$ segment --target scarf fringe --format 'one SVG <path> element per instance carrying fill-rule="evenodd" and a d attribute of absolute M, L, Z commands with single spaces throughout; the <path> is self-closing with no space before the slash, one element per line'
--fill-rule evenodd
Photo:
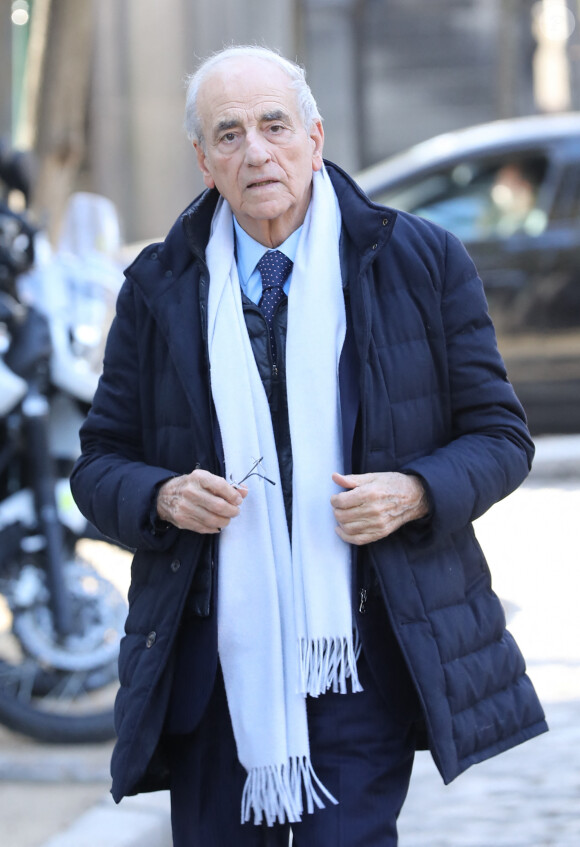
<path fill-rule="evenodd" d="M 359 682 L 356 662 L 360 651 L 359 633 L 355 631 L 354 638 L 343 637 L 339 638 L 300 639 L 299 645 L 300 659 L 300 673 L 301 693 L 317 697 L 332 688 L 333 693 L 348 694 L 347 679 L 351 680 L 351 692 L 359 692 L 363 690 Z"/>
<path fill-rule="evenodd" d="M 266 766 L 251 769 L 247 777 L 242 796 L 242 808 L 241 823 L 249 822 L 253 811 L 255 825 L 260 825 L 264 817 L 269 827 L 278 823 L 292 823 L 300 821 L 304 810 L 304 799 L 308 814 L 313 814 L 315 806 L 320 809 L 326 807 L 316 788 L 332 803 L 337 806 L 338 802 L 316 776 L 309 757 L 291 757 L 288 764 Z"/>

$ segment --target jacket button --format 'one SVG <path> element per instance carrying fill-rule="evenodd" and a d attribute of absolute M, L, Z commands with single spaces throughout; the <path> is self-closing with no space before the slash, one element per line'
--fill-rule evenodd
<path fill-rule="evenodd" d="M 154 644 L 156 640 L 156 633 L 157 632 L 153 631 L 148 634 L 148 635 L 146 639 L 146 646 L 147 648 L 151 648 Z"/>
<path fill-rule="evenodd" d="M 384 218 L 382 221 L 382 225 L 385 226 L 389 223 L 388 218 Z"/>
<path fill-rule="evenodd" d="M 175 573 L 180 569 L 181 563 L 179 559 L 176 559 L 172 561 L 170 566 L 173 573 Z"/>
<path fill-rule="evenodd" d="M 378 244 L 376 243 L 372 245 L 372 250 L 376 250 L 378 248 Z"/>

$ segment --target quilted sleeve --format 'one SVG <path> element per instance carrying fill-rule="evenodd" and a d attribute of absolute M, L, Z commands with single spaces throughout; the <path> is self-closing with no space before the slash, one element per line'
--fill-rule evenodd
<path fill-rule="evenodd" d="M 88 520 L 107 536 L 131 548 L 167 549 L 175 540 L 177 529 L 173 527 L 160 533 L 151 519 L 153 501 L 159 484 L 174 475 L 171 470 L 146 464 L 143 460 L 142 430 L 139 368 L 133 284 L 128 278 L 119 295 L 116 315 L 109 334 L 105 354 L 103 371 L 91 409 L 80 433 L 82 453 L 75 466 L 71 478 L 71 487 L 78 506 Z"/>
<path fill-rule="evenodd" d="M 421 476 L 427 488 L 432 508 L 429 526 L 420 528 L 423 535 L 453 532 L 479 517 L 493 504 L 516 489 L 529 473 L 534 453 L 523 410 L 508 379 L 503 361 L 499 352 L 482 285 L 474 265 L 462 244 L 452 234 L 447 234 L 441 305 L 448 365 L 452 419 L 452 436 L 448 444 L 408 464 L 403 470 Z"/>

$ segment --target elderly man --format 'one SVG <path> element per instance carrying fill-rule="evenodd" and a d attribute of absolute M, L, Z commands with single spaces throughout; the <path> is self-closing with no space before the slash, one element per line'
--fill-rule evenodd
<path fill-rule="evenodd" d="M 118 739 L 112 762 L 114 796 L 170 788 L 176 847 L 287 844 L 291 828 L 295 847 L 384 847 L 397 844 L 396 819 L 406 796 L 415 748 L 428 745 L 446 783 L 472 765 L 546 730 L 545 719 L 505 620 L 470 523 L 524 480 L 534 455 L 523 413 L 504 372 L 476 270 L 457 239 L 425 221 L 371 203 L 344 172 L 322 159 L 324 128 L 301 69 L 264 48 L 229 48 L 206 61 L 189 82 L 186 122 L 207 189 L 180 217 L 163 243 L 147 248 L 127 270 L 107 348 L 103 375 L 82 434 L 82 452 L 71 481 L 82 512 L 106 534 L 135 549 L 116 712 Z"/>

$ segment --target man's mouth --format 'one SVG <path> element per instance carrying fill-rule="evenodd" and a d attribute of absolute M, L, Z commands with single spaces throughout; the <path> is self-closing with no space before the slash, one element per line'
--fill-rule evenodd
<path fill-rule="evenodd" d="M 275 184 L 278 180 L 270 179 L 265 179 L 263 180 L 258 180 L 249 184 L 246 186 L 250 189 L 263 187 Z"/>

